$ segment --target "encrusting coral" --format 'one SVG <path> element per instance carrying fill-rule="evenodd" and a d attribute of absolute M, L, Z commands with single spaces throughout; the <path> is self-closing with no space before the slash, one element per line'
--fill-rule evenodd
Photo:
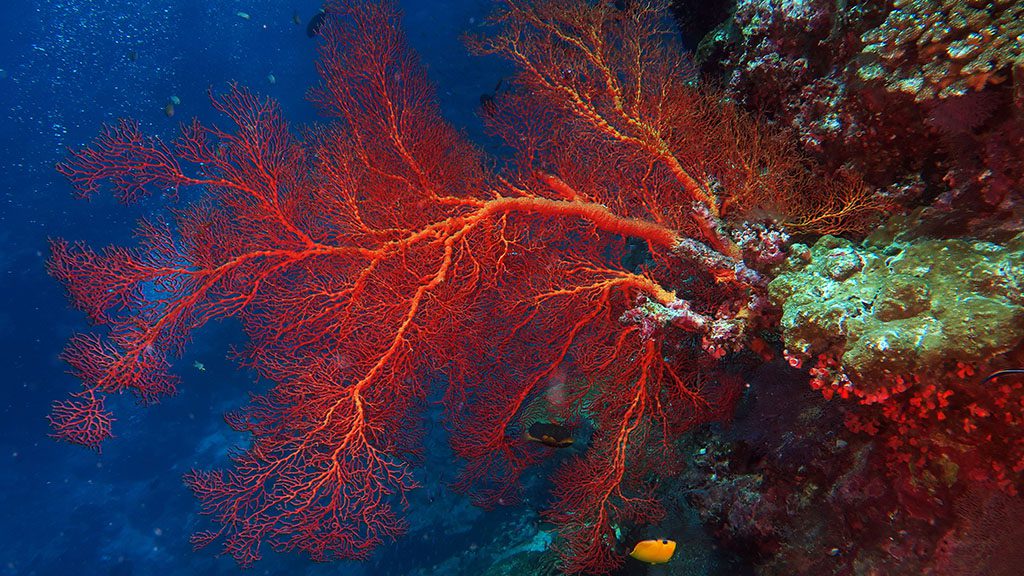
<path fill-rule="evenodd" d="M 843 367 L 852 378 L 870 383 L 893 375 L 921 373 L 943 363 L 988 364 L 992 358 L 1013 349 L 1024 337 L 1024 235 L 1019 235 L 1005 245 L 962 239 L 929 239 L 903 244 L 858 246 L 847 240 L 826 235 L 809 248 L 795 244 L 788 269 L 769 284 L 769 296 L 783 308 L 781 326 L 789 353 L 805 358 L 824 353 L 839 353 Z"/>
<path fill-rule="evenodd" d="M 1011 68 L 1024 64 L 1024 4 L 1014 0 L 896 0 L 885 21 L 862 36 L 865 45 L 861 52 L 871 59 L 857 70 L 862 80 L 883 82 L 888 90 L 910 93 L 917 101 L 961 95 L 982 89 L 988 84 L 1006 81 Z"/>

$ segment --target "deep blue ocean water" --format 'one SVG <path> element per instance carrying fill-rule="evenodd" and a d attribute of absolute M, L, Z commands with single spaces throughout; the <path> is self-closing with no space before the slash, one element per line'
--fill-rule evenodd
<path fill-rule="evenodd" d="M 224 464 L 227 449 L 240 439 L 233 438 L 219 415 L 243 403 L 252 378 L 225 358 L 230 343 L 238 341 L 236 328 L 228 321 L 202 329 L 177 366 L 182 378 L 179 395 L 149 409 L 134 408 L 128 398 L 116 401 L 116 436 L 99 454 L 49 439 L 45 417 L 51 403 L 79 385 L 57 357 L 69 335 L 87 328 L 84 316 L 69 307 L 58 284 L 46 275 L 47 238 L 60 237 L 94 244 L 128 243 L 135 218 L 161 208 L 159 198 L 125 208 L 104 193 L 89 202 L 72 199 L 70 186 L 53 170 L 68 146 L 79 147 L 94 138 L 102 124 L 123 116 L 138 119 L 147 133 L 170 138 L 187 119 L 216 120 L 205 94 L 234 80 L 279 101 L 287 118 L 297 125 L 314 121 L 317 115 L 303 94 L 315 81 L 316 42 L 306 37 L 305 22 L 320 6 L 315 0 L 265 1 L 184 0 L 158 1 L 31 0 L 0 3 L 0 161 L 3 177 L 0 211 L 0 343 L 4 372 L 0 424 L 0 573 L 7 575 L 95 574 L 118 575 L 239 574 L 232 559 L 190 550 L 189 533 L 205 524 L 180 476 L 192 467 L 208 469 Z M 316 565 L 301 557 L 266 554 L 250 574 L 404 574 L 429 568 L 450 555 L 493 538 L 509 513 L 484 515 L 441 487 L 451 470 L 441 438 L 431 436 L 427 466 L 419 478 L 428 486 L 414 495 L 409 536 L 383 548 L 368 564 Z M 446 116 L 479 143 L 482 129 L 475 115 L 481 93 L 491 91 L 506 70 L 500 62 L 468 56 L 459 38 L 479 25 L 490 9 L 490 0 L 403 0 L 405 31 L 431 72 Z M 165 106 L 173 96 L 179 100 L 173 119 L 165 117 Z M 304 21 L 299 27 L 291 21 L 296 10 Z M 206 371 L 192 369 L 200 361 Z"/>

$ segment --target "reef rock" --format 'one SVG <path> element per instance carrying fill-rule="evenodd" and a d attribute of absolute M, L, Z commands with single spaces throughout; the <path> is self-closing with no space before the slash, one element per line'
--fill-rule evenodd
<path fill-rule="evenodd" d="M 782 270 L 769 287 L 769 298 L 783 310 L 781 324 L 787 350 L 798 358 L 810 358 L 830 351 L 840 357 L 844 372 L 857 379 L 872 380 L 900 374 L 914 374 L 941 363 L 959 362 L 976 365 L 1015 347 L 1024 337 L 1024 232 L 1004 244 L 963 239 L 919 239 L 887 245 L 857 244 L 837 237 L 824 236 L 808 250 L 798 245 Z"/>

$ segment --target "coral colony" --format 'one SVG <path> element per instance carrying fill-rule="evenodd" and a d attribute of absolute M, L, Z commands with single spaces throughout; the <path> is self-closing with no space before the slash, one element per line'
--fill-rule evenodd
<path fill-rule="evenodd" d="M 225 470 L 194 470 L 185 477 L 212 523 L 192 538 L 197 547 L 215 545 L 245 567 L 260 559 L 262 548 L 305 553 L 315 560 L 361 559 L 408 529 L 403 513 L 422 455 L 420 418 L 433 393 L 442 394 L 451 445 L 462 467 L 455 487 L 483 507 L 517 502 L 522 472 L 574 442 L 573 430 L 590 431 L 555 473 L 544 519 L 554 526 L 558 568 L 567 573 L 606 574 L 626 561 L 625 535 L 664 521 L 669 486 L 693 488 L 691 502 L 725 545 L 756 541 L 756 559 L 767 573 L 909 573 L 954 574 L 967 552 L 992 548 L 983 526 L 997 526 L 1024 483 L 1024 378 L 1011 370 L 977 385 L 990 372 L 1024 366 L 1024 235 L 1020 231 L 1023 78 L 1019 7 L 1009 2 L 866 2 L 839 19 L 832 4 L 740 1 L 729 21 L 706 35 L 695 63 L 681 47 L 667 7 L 655 2 L 503 0 L 485 35 L 468 40 L 472 50 L 511 60 L 517 75 L 489 101 L 484 120 L 510 153 L 504 163 L 491 160 L 441 117 L 434 89 L 401 33 L 399 14 L 390 2 L 335 2 L 321 16 L 320 82 L 310 96 L 330 121 L 295 135 L 275 104 L 235 85 L 211 99 L 224 125 L 187 124 L 173 143 L 143 135 L 133 121 L 120 121 L 57 167 L 83 197 L 108 187 L 124 202 L 192 187 L 201 197 L 139 224 L 137 247 L 96 250 L 79 243 L 53 241 L 50 270 L 99 330 L 73 337 L 63 355 L 84 387 L 53 407 L 53 436 L 98 450 L 117 423 L 104 404 L 107 395 L 129 392 L 146 404 L 172 394 L 178 383 L 169 366 L 197 329 L 213 319 L 237 317 L 248 337 L 239 359 L 274 386 L 225 419 L 252 439 Z M 747 425 L 694 450 L 700 424 L 730 419 L 749 382 L 752 413 L 776 415 Z M 781 379 L 805 379 L 773 413 L 753 371 L 769 360 Z M 668 562 L 667 545 L 650 539 L 631 554 Z M 725 86 L 699 80 L 701 66 L 731 70 Z M 829 522 L 815 531 L 793 520 L 812 507 Z M 778 446 L 789 412 L 788 453 Z"/>

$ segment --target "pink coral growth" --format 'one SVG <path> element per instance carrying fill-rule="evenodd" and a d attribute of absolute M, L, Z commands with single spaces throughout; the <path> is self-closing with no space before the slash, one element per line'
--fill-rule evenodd
<path fill-rule="evenodd" d="M 834 357 L 822 354 L 810 370 L 812 386 L 830 400 L 833 396 L 855 400 L 861 407 L 847 411 L 846 424 L 849 429 L 881 438 L 887 448 L 891 470 L 897 475 L 923 478 L 926 484 L 948 488 L 957 482 L 997 488 L 1013 495 L 1024 487 L 1024 380 L 1010 377 L 981 385 L 973 368 L 962 363 L 938 377 L 892 375 L 886 382 L 876 382 L 869 386 L 858 385 L 845 375 Z"/>

